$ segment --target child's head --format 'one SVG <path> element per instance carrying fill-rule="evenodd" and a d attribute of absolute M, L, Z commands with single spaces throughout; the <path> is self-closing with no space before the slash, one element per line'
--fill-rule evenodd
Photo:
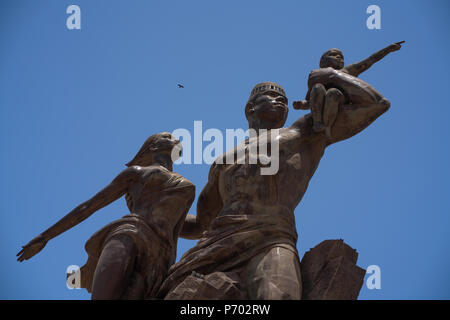
<path fill-rule="evenodd" d="M 149 166 L 153 164 L 155 155 L 160 155 L 165 154 L 171 157 L 172 161 L 175 161 L 181 154 L 182 147 L 180 141 L 176 139 L 171 133 L 167 132 L 162 132 L 151 136 L 146 140 L 134 158 L 130 162 L 125 165 L 129 167 L 134 165 L 141 166 Z"/>
<path fill-rule="evenodd" d="M 320 68 L 325 68 L 330 67 L 337 70 L 342 69 L 344 66 L 344 57 L 342 51 L 336 48 L 334 48 L 325 52 L 322 56 L 320 60 Z"/>

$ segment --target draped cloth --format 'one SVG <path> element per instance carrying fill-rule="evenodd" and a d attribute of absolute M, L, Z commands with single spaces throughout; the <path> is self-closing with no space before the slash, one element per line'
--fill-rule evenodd
<path fill-rule="evenodd" d="M 80 269 L 81 273 L 81 287 L 86 289 L 91 293 L 94 273 L 104 245 L 115 235 L 127 235 L 131 237 L 137 249 L 137 256 L 135 270 L 129 286 L 126 290 L 123 298 L 134 299 L 153 298 L 167 274 L 169 267 L 175 262 L 176 254 L 176 249 L 171 246 L 169 241 L 154 228 L 151 227 L 141 216 L 134 214 L 128 214 L 121 218 L 110 223 L 92 235 L 85 245 L 85 249 L 88 254 L 88 259 L 85 265 Z"/>
<path fill-rule="evenodd" d="M 285 214 L 269 215 L 229 215 L 219 216 L 212 222 L 209 230 L 205 232 L 195 247 L 186 252 L 180 260 L 170 268 L 169 273 L 158 294 L 158 298 L 164 298 L 169 291 L 173 289 L 194 271 L 206 275 L 217 271 L 225 272 L 234 270 L 242 266 L 252 258 L 270 247 L 282 246 L 292 251 L 298 256 L 296 248 L 297 235 L 294 216 L 290 211 Z"/>

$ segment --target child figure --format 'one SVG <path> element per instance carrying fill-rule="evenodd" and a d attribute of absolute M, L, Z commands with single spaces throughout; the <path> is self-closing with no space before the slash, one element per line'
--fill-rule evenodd
<path fill-rule="evenodd" d="M 330 128 L 336 118 L 339 104 L 346 103 L 351 104 L 382 103 L 384 98 L 371 86 L 362 80 L 357 78 L 360 74 L 368 69 L 376 62 L 380 60 L 389 53 L 399 50 L 404 41 L 400 41 L 392 44 L 370 56 L 370 57 L 357 63 L 344 66 L 344 58 L 341 50 L 334 48 L 329 50 L 323 54 L 320 60 L 320 69 L 313 70 L 310 74 L 308 80 L 308 91 L 304 100 L 300 101 L 295 101 L 293 104 L 294 109 L 301 109 L 305 110 L 310 109 L 313 119 L 313 128 L 315 132 L 321 132 L 325 130 L 328 137 L 330 136 Z"/>
<path fill-rule="evenodd" d="M 74 209 L 53 226 L 29 242 L 18 254 L 18 261 L 27 260 L 42 250 L 48 241 L 78 224 L 98 210 L 125 195 L 128 208 L 131 213 L 109 224 L 94 234 L 86 243 L 85 248 L 88 254 L 88 261 L 81 269 L 81 286 L 92 293 L 92 299 L 153 299 L 170 266 L 175 262 L 178 236 L 183 225 L 187 213 L 195 197 L 195 186 L 188 180 L 176 173 L 172 172 L 172 164 L 181 153 L 181 144 L 168 131 L 150 136 L 134 158 L 127 164 L 128 168 L 123 171 L 106 187 L 90 199 Z"/>

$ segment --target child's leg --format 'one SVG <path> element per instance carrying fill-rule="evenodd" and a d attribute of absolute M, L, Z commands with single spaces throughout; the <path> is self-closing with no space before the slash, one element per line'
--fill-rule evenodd
<path fill-rule="evenodd" d="M 335 88 L 330 88 L 332 89 L 327 90 L 325 97 L 324 109 L 323 110 L 323 124 L 326 128 L 326 134 L 330 139 L 330 128 L 334 123 L 336 119 L 338 112 L 340 104 L 344 103 L 345 99 L 343 93 L 339 90 Z"/>
<path fill-rule="evenodd" d="M 313 128 L 315 132 L 322 132 L 325 128 L 322 121 L 323 110 L 325 101 L 326 91 L 325 87 L 322 84 L 318 83 L 312 87 L 310 94 L 310 100 L 309 102 L 313 119 L 314 125 L 313 123 Z"/>
<path fill-rule="evenodd" d="M 137 249 L 131 237 L 126 235 L 117 235 L 108 240 L 102 251 L 94 275 L 91 299 L 109 300 L 110 299 L 119 299 L 127 287 L 132 274 L 134 270 L 134 264 L 137 252 Z"/>

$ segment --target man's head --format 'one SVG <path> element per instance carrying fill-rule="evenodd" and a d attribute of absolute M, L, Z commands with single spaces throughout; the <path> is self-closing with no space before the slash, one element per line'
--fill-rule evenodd
<path fill-rule="evenodd" d="M 325 52 L 322 56 L 320 60 L 320 68 L 325 68 L 330 67 L 337 70 L 342 69 L 344 66 L 344 57 L 342 51 L 336 48 L 334 48 Z"/>
<path fill-rule="evenodd" d="M 129 167 L 134 165 L 141 166 L 151 166 L 154 162 L 155 156 L 161 155 L 171 157 L 172 161 L 176 161 L 177 157 L 181 156 L 182 147 L 180 141 L 174 138 L 172 134 L 168 132 L 162 132 L 151 136 L 146 140 L 134 158 L 130 162 L 125 165 Z"/>
<path fill-rule="evenodd" d="M 246 117 L 249 123 L 249 127 L 255 129 L 270 129 L 281 128 L 284 124 L 286 120 L 288 112 L 288 101 L 282 87 L 276 83 L 270 82 L 263 82 L 256 85 L 251 92 L 250 97 L 245 108 Z"/>

